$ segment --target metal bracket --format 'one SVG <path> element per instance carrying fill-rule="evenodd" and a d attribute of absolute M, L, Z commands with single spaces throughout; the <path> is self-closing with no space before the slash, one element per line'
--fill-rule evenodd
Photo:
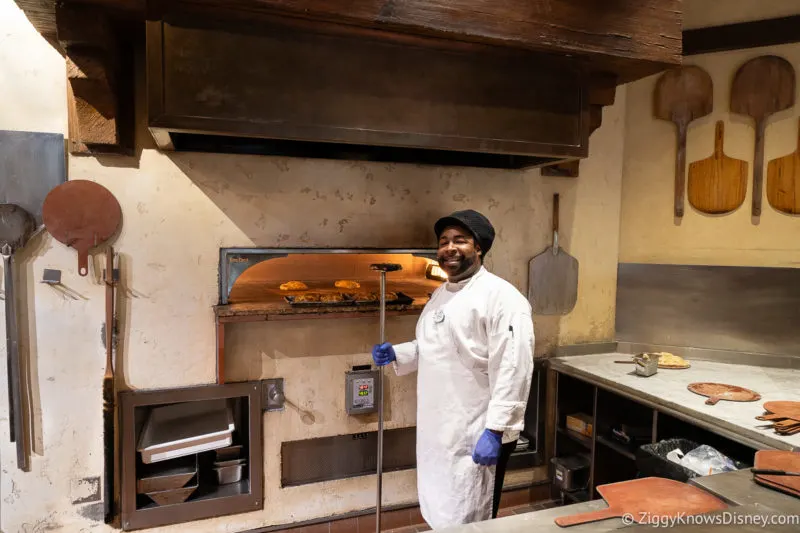
<path fill-rule="evenodd" d="M 280 411 L 284 410 L 285 397 L 284 394 L 284 382 L 283 378 L 273 378 L 269 379 L 261 380 L 262 388 L 262 403 L 265 411 Z"/>

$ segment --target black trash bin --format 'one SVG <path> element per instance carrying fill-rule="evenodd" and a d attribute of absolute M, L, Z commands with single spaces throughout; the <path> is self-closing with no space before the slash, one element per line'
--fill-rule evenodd
<path fill-rule="evenodd" d="M 694 477 L 698 477 L 697 473 L 679 464 L 674 463 L 666 458 L 667 454 L 678 448 L 685 454 L 698 447 L 700 445 L 688 439 L 678 438 L 671 438 L 652 444 L 646 444 L 639 447 L 636 452 L 636 465 L 642 477 L 662 477 L 684 482 Z"/>
<path fill-rule="evenodd" d="M 683 438 L 664 439 L 658 443 L 642 445 L 636 450 L 636 464 L 641 477 L 648 477 L 653 476 L 667 478 L 685 482 L 694 477 L 701 477 L 696 472 L 679 464 L 674 463 L 666 457 L 668 453 L 678 448 L 686 455 L 701 444 Z M 744 469 L 750 466 L 735 459 L 731 459 L 737 469 Z"/>

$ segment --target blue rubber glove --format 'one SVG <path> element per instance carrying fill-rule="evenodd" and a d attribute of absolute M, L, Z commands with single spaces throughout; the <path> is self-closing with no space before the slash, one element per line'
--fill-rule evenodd
<path fill-rule="evenodd" d="M 475 449 L 472 456 L 475 463 L 487 466 L 497 464 L 501 449 L 502 443 L 502 434 L 498 434 L 486 428 L 476 445 Z"/>
<path fill-rule="evenodd" d="M 396 354 L 391 344 L 387 342 L 380 345 L 375 345 L 372 350 L 372 356 L 374 361 L 377 366 L 383 366 L 388 364 L 391 362 L 396 360 Z"/>

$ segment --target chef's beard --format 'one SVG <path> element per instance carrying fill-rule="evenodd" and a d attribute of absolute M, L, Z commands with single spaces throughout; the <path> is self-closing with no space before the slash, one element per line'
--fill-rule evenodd
<path fill-rule="evenodd" d="M 450 281 L 460 281 L 465 274 L 467 274 L 471 269 L 473 270 L 472 275 L 477 269 L 477 264 L 479 263 L 479 259 L 477 255 L 470 257 L 462 256 L 460 257 L 458 266 L 454 269 L 443 266 L 447 258 L 442 257 L 438 258 L 440 267 L 445 271 Z"/>

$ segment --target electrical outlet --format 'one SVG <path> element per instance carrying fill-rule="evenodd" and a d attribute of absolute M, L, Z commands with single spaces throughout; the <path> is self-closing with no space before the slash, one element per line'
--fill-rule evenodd
<path fill-rule="evenodd" d="M 283 378 L 274 378 L 261 381 L 262 385 L 262 403 L 265 411 L 280 411 L 284 409 L 284 382 Z"/>

